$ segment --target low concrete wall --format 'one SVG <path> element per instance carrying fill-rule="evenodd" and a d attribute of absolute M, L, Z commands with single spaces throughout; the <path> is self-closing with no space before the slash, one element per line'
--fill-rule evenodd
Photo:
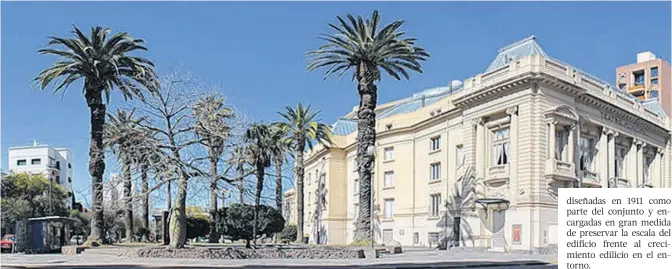
<path fill-rule="evenodd" d="M 131 249 L 120 249 L 118 256 L 132 258 L 165 258 L 188 259 L 356 259 L 365 257 L 363 249 L 333 249 L 321 248 L 287 249 L 269 248 L 259 249 L 227 248 L 192 248 L 178 249 L 156 248 L 133 248 Z"/>
<path fill-rule="evenodd" d="M 67 255 L 72 256 L 78 254 L 79 254 L 86 248 L 79 246 L 62 246 L 61 248 L 61 252 L 63 255 Z"/>

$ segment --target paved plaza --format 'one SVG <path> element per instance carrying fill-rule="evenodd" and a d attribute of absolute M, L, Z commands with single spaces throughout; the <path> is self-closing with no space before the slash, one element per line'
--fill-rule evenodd
<path fill-rule="evenodd" d="M 489 268 L 512 269 L 516 268 L 533 269 L 545 269 L 558 268 L 550 263 L 557 259 L 557 255 L 540 255 L 484 252 L 461 252 L 418 250 L 413 250 L 401 254 L 389 255 L 376 259 L 369 258 L 363 259 L 337 260 L 296 260 L 284 259 L 280 260 L 270 259 L 227 260 L 207 259 L 137 259 L 121 258 L 108 254 L 83 254 L 75 256 L 66 256 L 58 254 L 27 255 L 19 254 L 3 254 L 1 262 L 3 268 L 148 268 L 216 268 L 220 267 L 245 268 L 293 268 L 297 267 L 308 268 Z"/>

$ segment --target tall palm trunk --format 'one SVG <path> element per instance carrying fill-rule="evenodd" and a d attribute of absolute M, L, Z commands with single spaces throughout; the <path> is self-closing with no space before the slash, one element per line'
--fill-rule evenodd
<path fill-rule="evenodd" d="M 88 238 L 88 242 L 94 242 L 99 243 L 104 229 L 103 210 L 103 178 L 105 167 L 104 159 L 103 128 L 105 122 L 106 108 L 102 101 L 102 97 L 100 87 L 95 87 L 93 90 L 90 81 L 85 82 L 86 92 L 85 96 L 90 112 L 90 124 L 91 134 L 89 154 L 89 171 L 92 183 L 92 198 L 93 205 L 91 225 L 91 232 Z"/>
<path fill-rule="evenodd" d="M 141 164 L 141 181 L 143 197 L 142 208 L 142 228 L 149 230 L 149 192 L 148 173 L 147 175 L 148 166 L 145 164 Z"/>
<path fill-rule="evenodd" d="M 210 215 L 211 219 L 210 226 L 209 243 L 217 243 L 219 240 L 219 235 L 216 230 L 217 226 L 217 198 L 218 194 L 217 179 L 217 168 L 218 158 L 210 158 Z"/>
<path fill-rule="evenodd" d="M 263 165 L 257 165 L 256 173 L 257 175 L 257 186 L 255 197 L 254 217 L 253 224 L 253 244 L 256 248 L 257 237 L 258 223 L 258 216 L 260 208 L 260 200 L 263 188 L 264 173 L 264 169 Z"/>
<path fill-rule="evenodd" d="M 133 213 L 132 192 L 131 169 L 131 165 L 132 165 L 130 160 L 124 160 L 123 169 L 124 206 L 124 215 L 125 235 L 127 242 L 131 242 L 135 240 L 133 240 Z"/>
<path fill-rule="evenodd" d="M 276 168 L 276 205 L 277 209 L 279 212 L 283 212 L 282 210 L 283 194 L 282 173 L 282 169 L 283 161 L 281 158 L 277 158 L 275 162 Z"/>
<path fill-rule="evenodd" d="M 294 171 L 296 182 L 297 189 L 296 193 L 297 199 L 297 241 L 301 244 L 304 240 L 304 175 L 304 158 L 303 153 L 305 149 L 305 140 L 301 139 L 295 140 L 295 151 L 296 157 Z"/>
<path fill-rule="evenodd" d="M 374 82 L 374 77 L 375 68 L 369 65 L 363 63 L 358 66 L 357 71 L 358 89 L 360 97 L 360 103 L 358 113 L 357 158 L 359 181 L 359 215 L 355 227 L 355 241 L 364 240 L 371 240 L 372 230 L 371 224 L 372 208 L 372 168 L 374 157 L 368 153 L 368 147 L 374 148 L 376 138 L 375 127 L 375 111 L 377 99 L 377 88 Z"/>
<path fill-rule="evenodd" d="M 244 204 L 244 173 L 245 173 L 243 169 L 238 169 L 238 177 L 239 183 L 238 187 L 239 191 L 239 202 L 240 204 Z"/>

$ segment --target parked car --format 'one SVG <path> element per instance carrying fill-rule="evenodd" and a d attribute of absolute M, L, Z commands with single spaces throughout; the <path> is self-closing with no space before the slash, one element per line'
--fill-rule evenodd
<path fill-rule="evenodd" d="M 1 238 L 0 242 L 0 246 L 1 248 L 0 252 L 12 252 L 14 243 L 15 243 L 15 235 L 13 234 L 6 234 Z"/>

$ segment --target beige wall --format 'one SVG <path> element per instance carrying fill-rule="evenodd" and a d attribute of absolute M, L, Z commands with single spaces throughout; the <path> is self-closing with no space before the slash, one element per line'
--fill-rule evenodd
<path fill-rule="evenodd" d="M 669 119 L 654 114 L 606 89 L 588 77 L 574 75 L 573 68 L 539 56 L 531 56 L 517 61 L 504 68 L 466 80 L 463 92 L 449 96 L 434 104 L 413 112 L 398 115 L 378 121 L 373 189 L 375 212 L 374 230 L 377 242 L 382 242 L 386 230 L 392 232 L 392 239 L 406 246 L 428 246 L 430 233 L 443 233 L 446 214 L 448 218 L 448 235 L 452 230 L 452 220 L 456 213 L 453 207 L 458 180 L 468 166 L 475 169 L 475 187 L 479 194 L 476 198 L 495 198 L 507 200 L 510 204 L 500 210 L 491 205 L 484 208 L 470 200 L 462 208 L 461 237 L 464 245 L 509 250 L 533 250 L 557 243 L 557 193 L 559 188 L 573 187 L 576 179 L 582 178 L 585 187 L 607 187 L 613 170 L 615 142 L 628 144 L 632 149 L 624 163 L 627 171 L 618 181 L 621 187 L 670 187 L 672 169 Z M 355 166 L 356 136 L 352 134 L 337 139 L 337 145 L 328 150 L 318 147 L 306 156 L 306 177 L 313 181 L 306 185 L 306 194 L 314 196 L 317 189 L 316 171 L 326 171 L 327 204 L 319 223 L 325 232 L 327 244 L 347 244 L 352 242 L 356 213 L 355 205 L 358 201 Z M 493 147 L 494 132 L 501 128 L 509 128 L 508 162 L 505 166 L 494 163 L 496 151 Z M 584 172 L 579 170 L 581 151 L 579 143 L 581 137 L 593 138 L 597 154 L 592 160 L 594 164 Z M 566 159 L 555 159 L 555 130 L 563 130 L 568 125 Z M 642 171 L 642 158 L 652 152 L 655 157 L 650 167 L 649 185 L 642 185 L 645 177 L 632 171 Z M 314 215 L 315 198 L 306 198 L 306 232 L 312 231 L 317 223 L 309 218 Z M 441 194 L 438 216 L 430 216 L 430 195 Z M 439 180 L 430 181 L 430 166 L 434 163 L 441 163 Z M 393 217 L 388 219 L 384 215 L 385 199 L 394 199 Z M 462 146 L 465 158 L 465 166 L 457 167 L 457 145 Z M 430 152 L 430 139 L 441 136 L 440 150 Z M 385 172 L 394 172 L 394 185 L 384 186 Z M 521 227 L 521 242 L 513 242 L 513 227 Z M 394 148 L 394 160 L 384 160 L 386 148 Z M 445 200 L 453 202 L 446 213 Z M 392 123 L 394 128 L 386 130 L 385 125 Z M 311 233 L 311 243 L 316 240 Z"/>

